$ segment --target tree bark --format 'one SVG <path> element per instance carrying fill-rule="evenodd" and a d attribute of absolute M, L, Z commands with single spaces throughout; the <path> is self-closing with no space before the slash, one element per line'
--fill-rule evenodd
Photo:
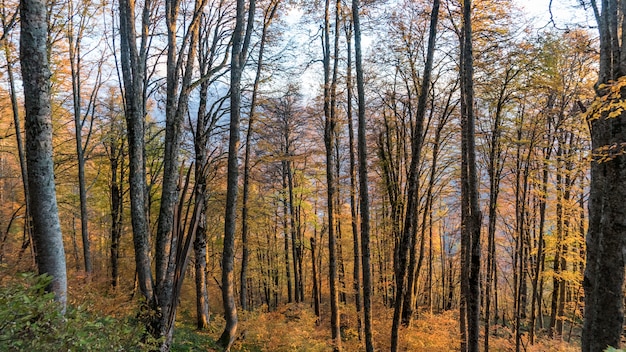
<path fill-rule="evenodd" d="M 9 90 L 14 128 L 15 128 L 16 141 L 22 182 L 24 194 L 25 211 L 24 222 L 24 231 L 30 245 L 31 251 L 33 250 L 32 240 L 32 219 L 28 184 L 27 169 L 27 164 L 21 128 L 18 99 L 15 84 L 15 79 L 12 66 L 14 62 L 12 56 L 11 51 L 6 38 L 2 42 L 2 44 L 7 62 L 7 74 L 9 81 Z M 2 17 L 3 30 L 6 36 L 9 29 L 5 19 L 5 15 L 3 12 Z M 33 261 L 35 260 L 33 251 Z"/>
<path fill-rule="evenodd" d="M 83 249 L 84 268 L 87 275 L 91 275 L 92 271 L 92 265 L 88 225 L 87 198 L 87 193 L 85 181 L 85 158 L 84 153 L 87 145 L 83 146 L 82 133 L 84 122 L 82 111 L 82 101 L 81 58 L 81 42 L 85 24 L 82 20 L 78 28 L 78 32 L 75 38 L 74 9 L 74 3 L 69 0 L 68 39 L 70 68 L 71 70 L 72 90 L 74 121 L 78 171 L 79 200 L 80 206 L 81 234 Z"/>
<path fill-rule="evenodd" d="M 254 124 L 256 117 L 255 111 L 263 64 L 263 58 L 267 37 L 268 28 L 275 15 L 280 0 L 274 0 L 270 6 L 270 9 L 266 12 L 263 24 L 258 54 L 256 72 L 254 81 L 248 121 L 248 128 L 246 134 L 243 177 L 242 208 L 242 257 L 240 277 L 240 303 L 243 310 L 248 310 L 247 301 L 247 273 L 249 252 L 247 240 L 249 231 L 248 226 L 248 212 L 249 184 L 251 167 L 250 165 L 251 139 L 254 132 Z"/>
<path fill-rule="evenodd" d="M 358 118 L 357 146 L 358 150 L 359 182 L 360 211 L 361 229 L 361 254 L 363 277 L 363 298 L 365 333 L 365 346 L 367 352 L 373 352 L 374 348 L 372 336 L 372 314 L 371 309 L 372 285 L 370 237 L 369 192 L 367 162 L 367 147 L 365 109 L 365 87 L 362 63 L 361 32 L 359 9 L 359 0 L 352 0 L 352 13 L 354 25 L 356 70 L 357 80 Z M 358 262 L 359 261 L 355 261 L 355 270 Z M 355 248 L 355 257 L 357 252 Z"/>
<path fill-rule="evenodd" d="M 357 315 L 357 330 L 360 341 L 362 337 L 362 325 L 361 312 L 362 308 L 361 297 L 361 268 L 360 264 L 361 258 L 361 251 L 359 245 L 359 235 L 356 194 L 356 160 L 354 148 L 355 141 L 354 140 L 353 115 L 352 101 L 353 97 L 352 88 L 353 81 L 352 70 L 352 22 L 350 22 L 346 30 L 347 64 L 346 68 L 347 98 L 347 114 L 349 142 L 349 164 L 350 186 L 350 204 L 351 224 L 353 243 L 353 287 L 355 299 L 355 307 Z M 358 12 L 358 1 L 356 5 Z"/>
<path fill-rule="evenodd" d="M 336 70 L 334 70 L 333 78 L 331 80 L 330 25 L 330 0 L 325 0 L 325 6 L 324 27 L 323 38 L 324 94 L 324 115 L 325 119 L 324 132 L 324 140 L 326 155 L 327 204 L 329 260 L 329 275 L 331 318 L 331 334 L 333 341 L 333 348 L 336 352 L 341 350 L 340 316 L 339 313 L 339 298 L 337 274 L 337 249 L 335 229 L 335 215 L 334 202 L 336 185 L 335 184 L 335 170 L 334 163 L 337 162 L 334 158 L 335 130 L 336 123 L 335 118 L 335 110 Z M 334 59 L 337 60 L 337 56 L 339 37 L 338 31 L 340 2 L 338 0 L 335 7 L 336 11 L 335 16 L 335 41 Z"/>
<path fill-rule="evenodd" d="M 146 64 L 148 47 L 148 29 L 150 22 L 150 15 L 153 5 L 152 0 L 145 0 L 141 17 L 142 28 L 139 49 L 136 42 L 137 35 L 135 27 L 135 11 L 134 2 L 129 0 L 120 0 L 119 4 L 120 22 L 120 58 L 122 69 L 125 114 L 129 152 L 129 165 L 130 209 L 137 276 L 140 290 L 148 306 L 153 307 L 154 303 L 153 281 L 151 267 L 148 221 L 147 216 L 147 196 L 146 181 L 144 129 L 145 106 L 146 100 Z"/>
<path fill-rule="evenodd" d="M 391 350 L 395 352 L 398 347 L 398 331 L 401 318 L 404 317 L 403 325 L 408 325 L 412 315 L 412 309 L 411 305 L 413 292 L 413 285 L 415 266 L 407 265 L 407 258 L 412 248 L 414 251 L 418 223 L 417 214 L 419 198 L 418 193 L 419 173 L 418 168 L 423 140 L 422 140 L 427 101 L 428 101 L 431 84 L 432 66 L 433 66 L 440 1 L 434 0 L 431 12 L 427 56 L 419 95 L 411 148 L 411 160 L 408 179 L 407 192 L 408 196 L 404 226 L 400 244 L 398 271 L 396 281 L 396 292 L 394 304 L 394 313 L 391 336 Z M 409 296 L 403 301 L 405 294 Z M 404 286 L 405 279 L 408 284 Z"/>
<path fill-rule="evenodd" d="M 599 12 L 595 0 L 592 4 L 598 23 L 600 38 L 600 65 L 596 90 L 597 100 L 606 100 L 599 105 L 607 110 L 603 112 L 590 110 L 587 115 L 591 133 L 593 158 L 591 164 L 591 176 L 589 206 L 589 227 L 586 240 L 587 246 L 587 258 L 583 284 L 585 292 L 585 316 L 582 334 L 582 351 L 587 352 L 604 350 L 608 346 L 619 348 L 624 323 L 623 292 L 626 241 L 626 216 L 624 212 L 623 201 L 626 196 L 626 157 L 622 151 L 626 136 L 626 114 L 622 111 L 618 116 L 609 118 L 609 110 L 612 104 L 618 104 L 626 92 L 619 80 L 626 73 L 624 60 L 614 61 L 621 53 L 625 58 L 624 47 L 620 48 L 617 30 L 609 30 L 609 23 L 618 23 L 618 3 L 623 9 L 624 1 L 612 0 L 601 1 L 601 12 Z M 600 86 L 604 84 L 621 84 L 616 93 L 611 94 L 609 88 Z M 620 151 L 613 154 L 609 153 L 610 149 L 616 147 Z M 622 46 L 625 33 L 622 31 Z"/>
<path fill-rule="evenodd" d="M 462 189 L 462 255 L 466 259 L 461 261 L 462 269 L 462 285 L 466 285 L 462 293 L 462 301 L 466 305 L 461 310 L 461 324 L 466 323 L 467 340 L 461 342 L 462 350 L 466 349 L 471 352 L 479 350 L 480 283 L 480 230 L 482 217 L 478 203 L 478 184 L 475 155 L 475 133 L 473 71 L 473 61 L 471 11 L 471 0 L 465 0 L 463 4 L 463 22 L 461 38 L 461 108 L 462 142 L 462 177 L 461 181 Z M 462 326 L 462 331 L 466 328 Z"/>
<path fill-rule="evenodd" d="M 243 28 L 246 23 L 245 14 L 245 0 L 236 0 L 236 21 L 232 39 L 232 48 L 230 78 L 230 116 L 227 179 L 227 186 L 222 264 L 222 295 L 226 326 L 218 341 L 220 346 L 229 351 L 234 341 L 238 323 L 236 303 L 235 304 L 234 262 L 236 219 L 239 170 L 238 160 L 239 138 L 241 107 L 241 78 L 245 61 L 245 55 L 252 29 L 255 4 L 255 0 L 250 0 L 248 11 L 248 18 L 247 29 Z"/>
<path fill-rule="evenodd" d="M 47 289 L 55 294 L 55 299 L 59 304 L 60 312 L 65 313 L 67 301 L 67 281 L 65 255 L 56 197 L 52 143 L 52 119 L 50 89 L 50 73 L 46 43 L 48 29 L 46 3 L 41 0 L 22 0 L 20 4 L 21 17 L 20 54 L 24 92 L 26 116 L 25 128 L 26 134 L 26 153 L 28 184 L 33 218 L 33 236 L 37 263 L 40 274 L 48 274 L 53 278 Z"/>

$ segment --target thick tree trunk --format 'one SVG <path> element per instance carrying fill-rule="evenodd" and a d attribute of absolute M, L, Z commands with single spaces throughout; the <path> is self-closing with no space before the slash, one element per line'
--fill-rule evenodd
<path fill-rule="evenodd" d="M 119 4 L 120 20 L 120 56 L 122 71 L 125 100 L 125 113 L 129 152 L 130 213 L 133 232 L 133 241 L 135 252 L 135 261 L 138 281 L 140 290 L 148 306 L 154 306 L 153 282 L 151 267 L 148 223 L 147 216 L 146 172 L 144 156 L 145 152 L 144 134 L 145 82 L 145 67 L 147 56 L 147 29 L 150 23 L 150 15 L 153 4 L 150 0 L 146 0 L 143 5 L 141 43 L 139 49 L 136 42 L 137 34 L 135 28 L 135 13 L 134 2 L 127 0 L 120 0 Z"/>
<path fill-rule="evenodd" d="M 47 14 L 45 1 L 37 0 L 21 0 L 21 17 L 20 52 L 26 115 L 26 154 L 28 183 L 33 219 L 33 236 L 37 263 L 40 274 L 48 274 L 53 278 L 47 289 L 55 294 L 55 299 L 59 302 L 61 313 L 65 312 L 67 300 L 67 283 L 65 254 L 57 206 L 52 148 L 52 120 L 50 90 L 50 73 L 46 47 L 47 31 Z"/>
<path fill-rule="evenodd" d="M 619 46 L 620 39 L 623 45 L 626 32 L 622 30 L 622 38 L 617 37 L 617 30 L 609 31 L 609 23 L 618 23 L 618 2 L 623 8 L 623 1 L 613 0 L 601 1 L 602 6 L 600 14 L 595 2 L 592 3 L 600 31 L 600 68 L 596 100 L 603 99 L 599 106 L 606 111 L 590 110 L 588 116 L 591 132 L 593 159 L 591 163 L 591 177 L 589 203 L 589 227 L 586 240 L 587 246 L 587 258 L 583 284 L 585 292 L 585 316 L 582 334 L 582 348 L 584 352 L 602 351 L 608 346 L 619 348 L 624 322 L 623 291 L 626 244 L 626 216 L 623 201 L 626 197 L 626 156 L 622 151 L 626 136 L 626 115 L 623 111 L 616 116 L 609 117 L 611 111 L 616 111 L 626 93 L 621 80 L 626 73 L 625 50 Z M 614 94 L 607 88 L 600 87 L 604 84 L 621 85 Z M 612 60 L 621 53 L 620 61 Z M 609 152 L 614 148 L 618 149 L 615 154 Z"/>

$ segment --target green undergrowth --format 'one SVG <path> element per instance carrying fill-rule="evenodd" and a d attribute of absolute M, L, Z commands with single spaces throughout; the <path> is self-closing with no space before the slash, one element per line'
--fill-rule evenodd
<path fill-rule="evenodd" d="M 133 351 L 149 349 L 150 342 L 142 326 L 133 318 L 120 319 L 107 316 L 101 316 L 80 307 L 68 306 L 66 314 L 62 315 L 59 311 L 53 294 L 44 292 L 51 279 L 49 276 L 36 276 L 32 274 L 20 274 L 8 283 L 0 285 L 0 351 Z"/>
<path fill-rule="evenodd" d="M 212 337 L 206 332 L 198 332 L 193 324 L 181 324 L 177 323 L 175 328 L 173 342 L 171 348 L 171 352 L 191 352 L 195 351 L 218 350 L 219 349 Z"/>

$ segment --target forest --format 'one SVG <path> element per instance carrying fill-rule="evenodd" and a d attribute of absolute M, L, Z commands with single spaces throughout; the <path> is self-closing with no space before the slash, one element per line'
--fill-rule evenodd
<path fill-rule="evenodd" d="M 623 340 L 626 246 L 626 76 L 626 0 L 567 0 L 524 3 L 512 0 L 0 0 L 0 351 L 370 351 L 618 351 Z"/>

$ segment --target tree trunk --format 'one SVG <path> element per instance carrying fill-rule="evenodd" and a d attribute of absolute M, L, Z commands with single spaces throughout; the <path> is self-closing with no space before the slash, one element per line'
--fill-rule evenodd
<path fill-rule="evenodd" d="M 83 28 L 78 28 L 79 34 L 75 39 L 74 35 L 75 27 L 73 9 L 74 3 L 70 0 L 69 5 L 70 15 L 68 21 L 68 35 L 69 57 L 71 73 L 75 137 L 77 157 L 79 194 L 81 229 L 81 235 L 83 247 L 84 266 L 86 274 L 90 276 L 92 272 L 92 265 L 88 227 L 87 198 L 87 193 L 85 181 L 85 159 L 84 152 L 87 146 L 83 147 L 82 135 L 82 131 L 84 123 L 81 105 L 82 98 L 81 77 L 81 41 Z"/>
<path fill-rule="evenodd" d="M 111 286 L 114 290 L 117 286 L 119 281 L 119 258 L 120 242 L 122 230 L 123 210 L 123 182 L 124 174 L 123 155 L 123 143 L 119 147 L 113 137 L 109 149 L 109 159 L 111 171 L 111 180 L 110 191 L 111 201 L 110 205 L 111 219 L 111 245 L 110 249 L 111 275 Z M 114 123 L 113 116 L 111 121 L 112 129 L 111 134 L 114 134 Z M 118 182 L 118 168 L 120 177 Z M 119 161 L 122 161 L 121 166 Z"/>
<path fill-rule="evenodd" d="M 15 131 L 17 148 L 19 160 L 21 176 L 23 186 L 25 207 L 24 226 L 24 232 L 30 244 L 31 251 L 33 250 L 32 239 L 32 219 L 28 184 L 27 169 L 27 164 L 23 142 L 19 112 L 19 107 L 15 85 L 15 80 L 12 66 L 14 62 L 12 56 L 10 48 L 6 39 L 3 42 L 3 47 L 7 63 L 7 74 L 9 81 L 9 92 L 11 100 L 11 105 L 13 120 Z M 6 36 L 9 29 L 7 25 L 3 23 L 3 30 Z M 35 260 L 34 251 L 30 254 L 33 254 L 33 261 Z"/>
<path fill-rule="evenodd" d="M 50 72 L 46 46 L 47 30 L 47 14 L 45 1 L 37 0 L 21 0 L 21 9 L 20 53 L 26 115 L 26 153 L 28 184 L 33 221 L 33 236 L 37 263 L 40 274 L 48 274 L 53 278 L 47 289 L 55 294 L 55 299 L 60 305 L 60 311 L 65 314 L 67 299 L 67 283 L 65 254 L 57 206 L 52 145 L 52 118 L 50 92 Z"/>
<path fill-rule="evenodd" d="M 337 274 L 337 241 L 335 231 L 335 211 L 334 207 L 336 186 L 335 179 L 334 154 L 336 115 L 335 99 L 336 87 L 336 68 L 333 72 L 333 76 L 331 81 L 330 61 L 331 63 L 330 42 L 330 0 L 325 0 L 325 8 L 323 42 L 324 52 L 323 60 L 324 72 L 324 115 L 325 119 L 324 134 L 324 140 L 326 155 L 327 203 L 328 234 L 329 238 L 328 242 L 329 250 L 329 275 L 331 318 L 331 334 L 333 341 L 333 348 L 336 352 L 341 350 L 340 318 L 339 311 L 339 298 Z M 335 62 L 334 66 L 336 66 L 339 38 L 339 33 L 340 1 L 336 1 L 334 53 Z"/>
<path fill-rule="evenodd" d="M 372 337 L 372 310 L 371 306 L 372 288 L 373 286 L 371 268 L 370 231 L 369 192 L 367 162 L 367 147 L 365 109 L 365 87 L 362 63 L 361 32 L 359 10 L 359 0 L 352 0 L 352 16 L 354 24 L 355 50 L 358 108 L 358 130 L 357 137 L 359 176 L 360 215 L 361 225 L 361 251 L 363 278 L 363 300 L 365 332 L 365 346 L 367 352 L 374 352 L 374 347 Z M 357 260 L 355 261 L 355 271 L 356 267 Z"/>
<path fill-rule="evenodd" d="M 467 340 L 461 342 L 462 349 L 472 352 L 479 350 L 480 283 L 480 230 L 482 218 L 478 203 L 478 181 L 476 169 L 475 150 L 475 137 L 473 70 L 472 28 L 471 23 L 471 0 L 466 0 L 463 4 L 463 23 L 461 39 L 461 114 L 462 136 L 462 180 L 462 255 L 466 258 L 460 262 L 463 267 L 462 283 L 465 287 L 461 301 L 466 306 L 461 308 L 461 324 L 466 323 Z M 466 328 L 462 326 L 462 331 Z"/>
<path fill-rule="evenodd" d="M 589 202 L 589 227 L 586 240 L 587 246 L 587 258 L 583 284 L 585 292 L 585 316 L 582 334 L 582 351 L 587 352 L 604 350 L 608 346 L 619 348 L 624 323 L 623 292 L 626 239 L 625 233 L 626 219 L 624 212 L 623 201 L 626 197 L 626 155 L 622 152 L 623 144 L 626 140 L 626 113 L 622 111 L 616 116 L 609 117 L 611 111 L 618 111 L 614 104 L 619 104 L 626 93 L 623 87 L 619 88 L 616 93 L 611 94 L 609 89 L 600 86 L 604 84 L 615 85 L 621 83 L 617 80 L 626 73 L 625 50 L 619 47 L 619 42 L 623 45 L 626 32 L 622 31 L 622 38 L 617 37 L 617 30 L 609 30 L 609 23 L 618 24 L 618 2 L 623 8 L 623 2 L 616 0 L 602 1 L 601 14 L 593 1 L 592 3 L 600 31 L 600 67 L 596 99 L 604 111 L 590 110 L 587 115 L 591 131 L 593 159 L 591 163 L 591 178 Z M 612 148 L 617 148 L 618 152 L 613 154 L 608 153 Z M 613 60 L 617 56 L 620 60 Z"/>
<path fill-rule="evenodd" d="M 398 270 L 396 280 L 396 292 L 394 304 L 394 313 L 391 336 L 391 351 L 395 352 L 398 348 L 398 332 L 401 316 L 405 317 L 402 324 L 408 325 L 412 312 L 411 302 L 413 293 L 412 289 L 414 277 L 415 266 L 407 268 L 407 256 L 410 250 L 415 248 L 415 244 L 418 222 L 417 216 L 418 204 L 418 189 L 419 175 L 418 167 L 423 143 L 422 139 L 426 109 L 431 83 L 432 66 L 433 66 L 440 1 L 434 0 L 431 12 L 427 55 L 418 102 L 415 120 L 415 128 L 411 145 L 411 161 L 409 170 L 406 215 L 400 245 Z M 402 298 L 408 294 L 407 302 L 404 306 Z M 407 283 L 406 289 L 404 285 L 405 279 Z"/>
<path fill-rule="evenodd" d="M 316 241 L 314 237 L 311 237 L 310 240 L 311 250 L 312 264 L 313 286 L 314 310 L 315 314 L 317 318 L 316 320 L 316 324 L 319 324 L 321 315 L 320 312 L 320 296 L 317 279 L 316 251 Z"/>
<path fill-rule="evenodd" d="M 232 48 L 230 82 L 230 116 L 226 203 L 224 233 L 224 241 L 222 261 L 222 295 L 226 325 L 217 343 L 228 351 L 234 342 L 238 321 L 235 300 L 234 273 L 235 237 L 237 206 L 238 182 L 239 175 L 238 164 L 239 132 L 241 109 L 241 78 L 247 49 L 252 29 L 255 4 L 255 0 L 250 0 L 248 11 L 248 23 L 244 38 L 245 12 L 245 0 L 236 0 L 236 22 L 232 40 Z"/>
<path fill-rule="evenodd" d="M 346 32 L 347 62 L 346 71 L 347 95 L 347 113 L 349 144 L 349 163 L 350 185 L 350 204 L 351 224 L 353 243 L 353 287 L 355 299 L 355 307 L 357 315 L 357 328 L 359 340 L 362 338 L 361 299 L 361 295 L 360 260 L 359 233 L 357 216 L 356 185 L 356 159 L 354 149 L 354 140 L 353 117 L 352 101 L 353 97 L 352 88 L 352 82 L 353 78 L 352 73 L 352 22 L 349 22 Z M 358 2 L 357 4 L 357 12 L 358 10 Z"/>
<path fill-rule="evenodd" d="M 142 15 L 142 28 L 141 39 L 139 49 L 135 40 L 138 36 L 135 27 L 135 13 L 134 2 L 127 0 L 120 0 L 119 4 L 120 22 L 120 58 L 122 70 L 125 104 L 124 103 L 129 152 L 129 165 L 130 209 L 137 276 L 140 290 L 149 307 L 153 307 L 154 303 L 153 282 L 151 267 L 148 223 L 147 216 L 147 199 L 145 159 L 144 126 L 146 91 L 145 72 L 147 56 L 147 29 L 150 23 L 150 15 L 153 5 L 151 0 L 144 0 Z"/>

